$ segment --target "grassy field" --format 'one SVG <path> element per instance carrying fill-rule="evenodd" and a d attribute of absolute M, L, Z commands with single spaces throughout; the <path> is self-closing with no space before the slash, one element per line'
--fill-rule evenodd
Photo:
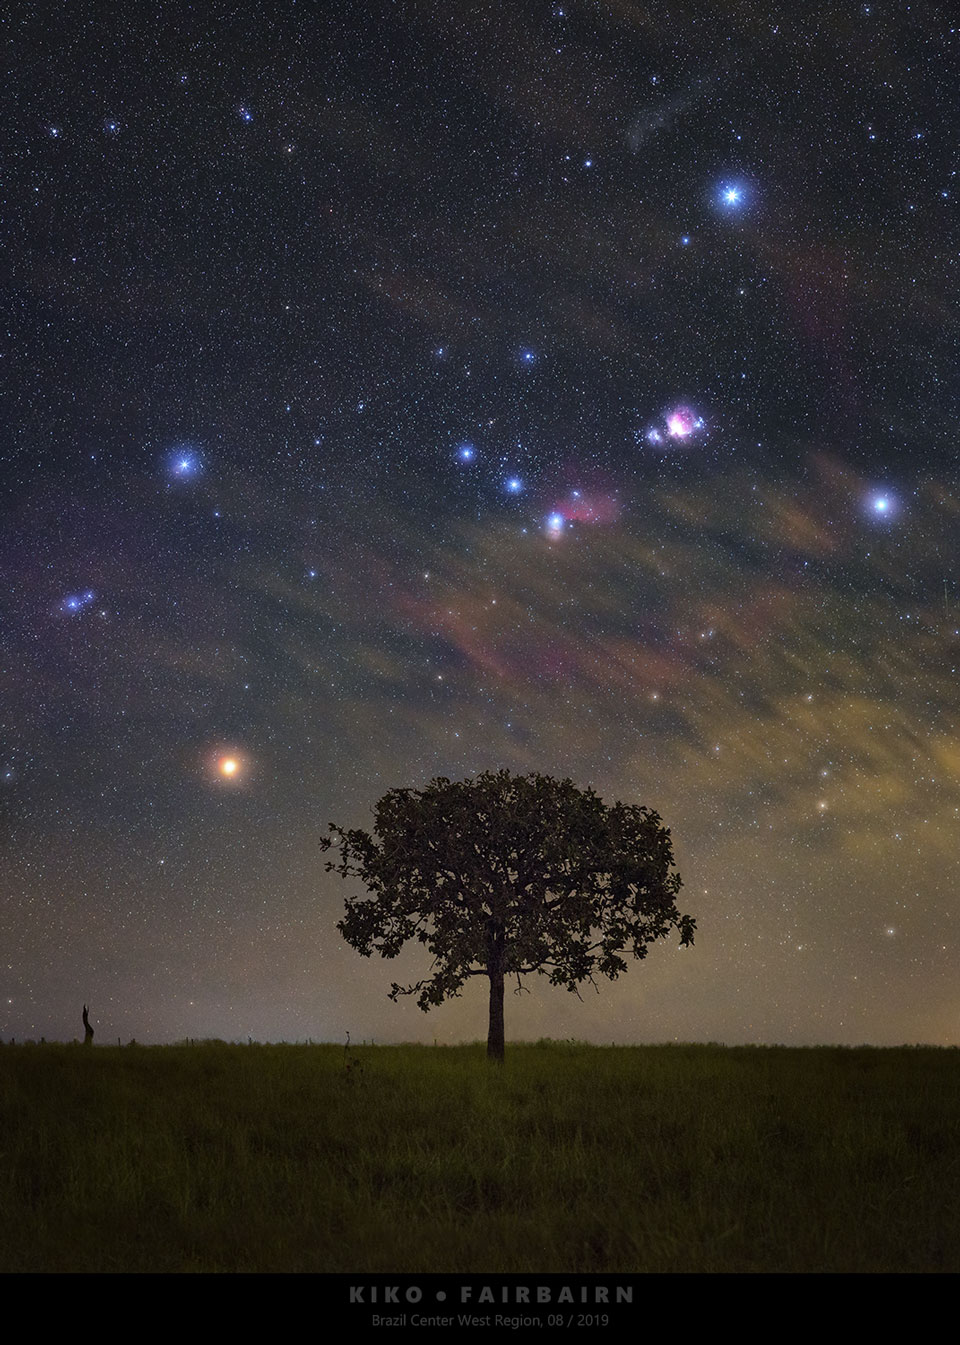
<path fill-rule="evenodd" d="M 481 1046 L 360 1048 L 205 1044 L 163 1047 L 0 1046 L 0 1271 L 776 1272 L 960 1270 L 960 1050 L 740 1048 L 689 1046 L 601 1048 L 572 1044 L 509 1045 L 504 1069 L 489 1068 Z"/>

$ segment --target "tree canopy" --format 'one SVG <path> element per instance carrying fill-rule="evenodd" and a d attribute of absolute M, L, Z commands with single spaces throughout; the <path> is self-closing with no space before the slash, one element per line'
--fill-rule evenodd
<path fill-rule="evenodd" d="M 389 996 L 414 995 L 423 1011 L 459 994 L 470 976 L 488 976 L 490 984 L 489 1056 L 502 1061 L 504 1050 L 503 1000 L 505 979 L 537 973 L 577 994 L 585 980 L 595 984 L 597 973 L 613 980 L 628 968 L 627 956 L 644 959 L 650 944 L 676 930 L 681 945 L 692 945 L 696 922 L 675 907 L 682 880 L 674 869 L 671 835 L 651 808 L 618 802 L 607 807 L 593 790 L 539 774 L 516 776 L 505 770 L 458 782 L 438 777 L 422 790 L 400 788 L 389 791 L 376 805 L 373 834 L 329 824 L 333 836 L 321 840 L 322 849 L 339 848 L 340 860 L 327 862 L 326 869 L 363 882 L 371 896 L 349 900 L 338 928 L 348 943 L 364 956 L 396 957 L 411 940 L 423 944 L 432 958 L 431 975 L 410 986 L 393 985 Z"/>

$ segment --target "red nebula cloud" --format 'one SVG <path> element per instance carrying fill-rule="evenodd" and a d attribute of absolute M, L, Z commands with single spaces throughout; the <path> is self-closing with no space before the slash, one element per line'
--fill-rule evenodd
<path fill-rule="evenodd" d="M 614 522 L 619 515 L 620 505 L 616 497 L 610 494 L 587 493 L 575 491 L 556 507 L 556 513 L 561 514 L 566 521 L 588 522 L 604 524 Z"/>

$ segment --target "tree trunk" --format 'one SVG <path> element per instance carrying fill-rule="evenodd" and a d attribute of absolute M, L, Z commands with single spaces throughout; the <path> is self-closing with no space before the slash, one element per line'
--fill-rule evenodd
<path fill-rule="evenodd" d="M 488 955 L 488 973 L 490 982 L 489 1001 L 489 1023 L 487 1049 L 487 1058 L 502 1064 L 504 1060 L 504 941 L 502 932 L 493 935 L 490 940 Z"/>

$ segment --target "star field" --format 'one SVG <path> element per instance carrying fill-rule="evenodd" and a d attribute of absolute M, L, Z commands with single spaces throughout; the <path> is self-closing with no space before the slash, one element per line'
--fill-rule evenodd
<path fill-rule="evenodd" d="M 57 18 L 23 7 L 15 18 L 3 202 L 11 283 L 4 365 L 11 409 L 4 476 L 0 798 L 5 874 L 0 907 L 0 1036 L 72 1038 L 87 1002 L 99 1037 L 453 1041 L 481 1037 L 487 1020 L 480 990 L 426 1016 L 386 999 L 390 981 L 423 973 L 415 952 L 389 967 L 357 958 L 335 932 L 346 891 L 320 860 L 327 822 L 368 827 L 373 803 L 390 788 L 500 769 L 546 772 L 658 810 L 672 831 L 696 948 L 664 948 L 585 1002 L 537 983 L 507 1006 L 507 1036 L 629 1041 L 960 1042 L 957 891 L 960 862 L 960 522 L 956 78 L 960 28 L 946 6 L 797 9 L 563 4 L 456 7 L 412 0 L 373 15 L 363 4 L 142 14 L 135 5 L 109 23 L 83 5 Z"/>

